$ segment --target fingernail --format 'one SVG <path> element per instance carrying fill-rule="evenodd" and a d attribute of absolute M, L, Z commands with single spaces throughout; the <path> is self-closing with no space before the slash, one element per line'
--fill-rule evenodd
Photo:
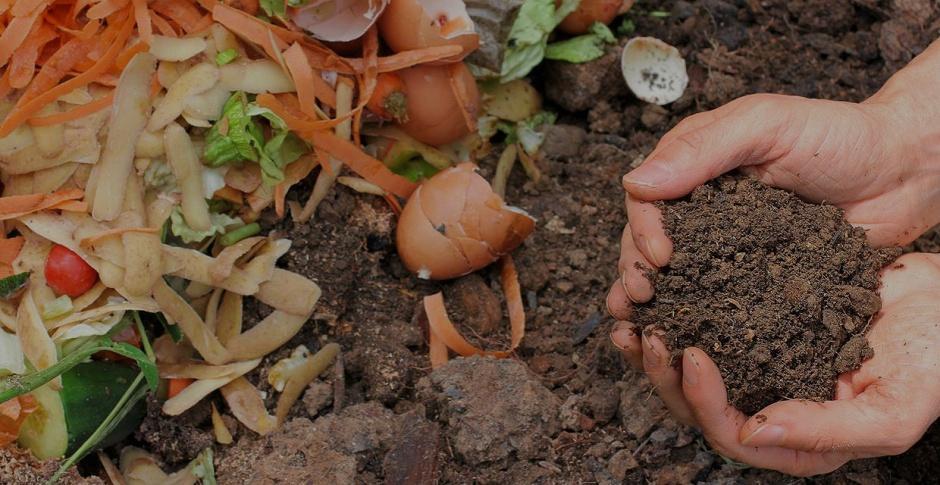
<path fill-rule="evenodd" d="M 662 163 L 645 163 L 623 177 L 623 183 L 645 187 L 658 187 L 672 180 L 674 176 L 674 172 Z"/>
<path fill-rule="evenodd" d="M 626 350 L 623 343 L 627 342 L 636 335 L 632 327 L 632 325 L 626 322 L 617 322 L 613 327 L 610 336 L 610 338 L 614 346 L 621 350 Z"/>
<path fill-rule="evenodd" d="M 685 366 L 683 368 L 683 380 L 687 386 L 695 386 L 699 382 L 700 366 L 693 353 L 686 351 L 683 357 L 689 359 L 691 365 Z"/>
<path fill-rule="evenodd" d="M 743 445 L 754 446 L 777 446 L 783 443 L 786 431 L 782 426 L 771 424 L 764 424 L 759 427 L 753 432 L 744 438 L 741 442 Z"/>
<path fill-rule="evenodd" d="M 651 341 L 644 332 L 644 334 L 642 338 L 644 350 L 643 354 L 644 356 L 644 360 L 651 366 L 656 366 L 660 364 L 661 360 L 661 355 L 653 346 Z"/>
<path fill-rule="evenodd" d="M 644 245 L 646 250 L 646 254 L 650 257 L 652 263 L 656 266 L 660 268 L 668 264 L 668 260 L 664 261 L 662 256 L 655 250 L 650 238 L 644 235 L 638 235 L 640 242 Z"/>

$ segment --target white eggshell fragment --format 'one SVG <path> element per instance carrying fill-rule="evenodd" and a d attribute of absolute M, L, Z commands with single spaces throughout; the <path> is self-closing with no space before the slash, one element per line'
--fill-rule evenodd
<path fill-rule="evenodd" d="M 688 84 L 689 79 L 686 70 L 685 60 L 676 48 L 658 39 L 651 37 L 638 37 L 630 40 L 623 49 L 621 61 L 622 73 L 629 88 L 639 99 L 659 105 L 664 105 L 675 101 L 681 97 Z"/>
<path fill-rule="evenodd" d="M 359 38 L 375 23 L 388 4 L 389 0 L 314 0 L 308 4 L 293 11 L 291 16 L 294 23 L 308 32 L 315 38 L 329 42 L 348 42 Z"/>

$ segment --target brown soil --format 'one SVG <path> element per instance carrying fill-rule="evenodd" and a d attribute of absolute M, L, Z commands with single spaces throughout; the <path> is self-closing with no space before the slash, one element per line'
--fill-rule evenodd
<path fill-rule="evenodd" d="M 873 354 L 864 335 L 869 319 L 880 310 L 881 302 L 877 292 L 879 270 L 902 253 L 900 248 L 873 250 L 867 243 L 864 230 L 848 225 L 838 207 L 808 203 L 785 191 L 765 186 L 751 179 L 726 176 L 698 188 L 688 197 L 658 204 L 663 211 L 667 234 L 674 243 L 674 254 L 668 266 L 649 274 L 657 293 L 650 303 L 637 306 L 636 323 L 654 326 L 664 332 L 664 340 L 678 358 L 684 348 L 694 346 L 705 350 L 716 362 L 728 388 L 730 402 L 749 415 L 777 401 L 787 399 L 828 400 L 834 398 L 836 376 L 854 369 Z"/>

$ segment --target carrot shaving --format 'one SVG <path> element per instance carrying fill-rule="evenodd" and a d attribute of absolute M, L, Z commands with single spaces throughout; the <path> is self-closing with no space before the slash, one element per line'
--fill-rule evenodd
<path fill-rule="evenodd" d="M 282 118 L 291 130 L 299 133 L 306 132 L 327 130 L 338 125 L 350 117 L 348 115 L 339 117 L 334 119 L 311 121 L 305 118 L 303 114 L 281 102 L 281 99 L 289 99 L 292 97 L 288 96 L 276 97 L 267 93 L 257 95 L 256 102 L 261 106 L 269 109 Z"/>
<path fill-rule="evenodd" d="M 146 43 L 141 41 L 134 44 L 134 45 L 127 48 L 119 54 L 115 61 L 115 65 L 118 70 L 122 71 L 134 56 L 139 53 L 148 51 L 150 46 Z"/>
<path fill-rule="evenodd" d="M 141 43 L 149 45 L 152 40 L 153 30 L 151 14 L 147 5 L 147 0 L 132 0 L 135 18 Z M 123 65 L 120 66 L 123 70 Z"/>
<path fill-rule="evenodd" d="M 72 201 L 76 201 L 84 196 L 84 192 L 79 189 L 64 189 L 50 194 L 34 194 L 0 197 L 0 220 L 8 220 L 18 218 L 28 214 L 44 210 L 57 208 L 66 203 Z"/>
<path fill-rule="evenodd" d="M 86 104 L 81 105 L 64 112 L 54 114 L 47 116 L 29 119 L 28 122 L 31 126 L 47 126 L 60 124 L 79 119 L 110 107 L 114 99 L 114 94 L 113 92 Z"/>
<path fill-rule="evenodd" d="M 44 23 L 39 23 L 29 37 L 12 56 L 8 69 L 10 72 L 10 84 L 12 88 L 20 89 L 26 87 L 33 78 L 34 73 L 37 60 L 41 51 L 47 43 L 57 38 L 56 33 Z"/>
<path fill-rule="evenodd" d="M 187 33 L 191 33 L 199 31 L 201 26 L 204 22 L 203 18 L 198 9 L 190 2 L 182 0 L 157 0 L 151 3 L 151 8 L 156 12 L 174 21 Z"/>
<path fill-rule="evenodd" d="M 34 397 L 27 394 L 13 398 L 0 404 L 0 446 L 7 446 L 14 442 L 18 439 L 20 429 L 28 416 L 39 409 L 38 403 Z"/>
<path fill-rule="evenodd" d="M 295 43 L 283 53 L 283 58 L 292 77 L 297 90 L 301 111 L 310 118 L 317 118 L 315 107 L 316 103 L 316 90 L 315 77 L 320 77 L 315 75 L 302 48 L 299 43 Z"/>
<path fill-rule="evenodd" d="M 21 46 L 28 36 L 31 31 L 34 24 L 43 11 L 38 10 L 28 17 L 14 15 L 14 18 L 8 23 L 0 36 L 0 67 L 5 66 L 10 59 L 15 50 Z M 16 3 L 13 8 L 15 12 L 20 3 Z"/>
<path fill-rule="evenodd" d="M 21 17 L 33 14 L 44 9 L 49 4 L 49 0 L 17 0 L 13 2 L 13 6 L 11 12 L 12 16 L 17 17 Z"/>
<path fill-rule="evenodd" d="M 274 189 L 274 199 L 275 213 L 279 219 L 284 217 L 285 213 L 285 202 L 287 190 L 285 182 L 281 182 L 276 185 Z"/>
<path fill-rule="evenodd" d="M 121 227 L 119 228 L 109 229 L 85 238 L 80 241 L 80 246 L 84 248 L 90 247 L 105 239 L 116 236 L 122 235 L 126 233 L 138 233 L 155 234 L 159 232 L 159 228 L 143 227 Z"/>
<path fill-rule="evenodd" d="M 404 51 L 388 56 L 377 58 L 377 68 L 379 73 L 393 72 L 420 64 L 448 59 L 462 52 L 461 46 L 445 45 Z M 343 74 L 351 74 L 365 71 L 367 67 L 367 61 L 360 58 L 346 58 L 338 56 L 330 51 L 323 52 L 309 48 L 309 43 L 305 43 L 310 63 L 315 69 L 330 70 Z"/>
<path fill-rule="evenodd" d="M 483 355 L 499 358 L 505 358 L 511 355 L 521 342 L 525 331 L 525 317 L 520 285 L 518 279 L 518 274 L 511 256 L 507 255 L 501 259 L 501 282 L 507 303 L 511 330 L 510 346 L 508 350 L 496 351 L 485 351 L 468 342 L 456 328 L 447 315 L 442 293 L 438 293 L 424 297 L 424 309 L 428 319 L 432 366 L 436 366 L 446 362 L 446 355 L 442 356 L 441 345 L 462 356 Z"/>
<path fill-rule="evenodd" d="M 72 200 L 66 201 L 54 205 L 48 208 L 62 211 L 82 213 L 88 212 L 88 206 L 87 202 L 79 200 Z"/>
<path fill-rule="evenodd" d="M 0 98 L 5 98 L 9 93 L 12 89 L 10 82 L 10 70 L 8 69 L 4 71 L 3 76 L 0 76 Z"/>
<path fill-rule="evenodd" d="M 402 207 L 400 202 L 394 195 L 390 194 L 385 194 L 384 198 L 391 208 L 396 215 L 396 216 L 400 216 L 402 211 Z"/>
<path fill-rule="evenodd" d="M 170 399 L 181 393 L 184 389 L 194 382 L 194 379 L 182 378 L 172 378 L 168 380 L 167 393 L 167 398 Z"/>
<path fill-rule="evenodd" d="M 299 133 L 300 136 L 340 160 L 364 179 L 380 187 L 384 190 L 400 197 L 407 198 L 418 186 L 412 182 L 392 172 L 380 161 L 368 155 L 358 146 L 348 141 L 344 140 L 329 132 L 321 131 L 310 133 Z"/>
<path fill-rule="evenodd" d="M 89 84 L 111 67 L 120 50 L 132 32 L 134 24 L 132 16 L 120 27 L 117 39 L 93 67 L 87 71 L 65 82 L 43 92 L 25 103 L 21 100 L 0 126 L 0 137 L 7 135 L 37 112 L 48 103 L 78 88 Z M 37 84 L 38 79 L 31 84 L 30 88 Z"/>
<path fill-rule="evenodd" d="M 303 34 L 296 34 L 284 29 L 279 29 L 284 32 L 278 31 L 276 27 L 241 11 L 220 3 L 215 6 L 212 12 L 213 19 L 218 22 L 236 34 L 261 47 L 270 59 L 278 59 L 279 53 L 287 48 L 287 41 L 298 41 L 303 38 Z M 271 45 L 268 34 L 269 29 L 275 34 L 275 46 Z M 284 39 L 283 32 L 291 34 L 293 38 Z"/>
<path fill-rule="evenodd" d="M 95 20 L 99 19 L 103 19 L 126 7 L 130 0 L 103 0 L 87 10 L 86 15 L 89 19 Z"/>
<path fill-rule="evenodd" d="M 12 265 L 13 261 L 17 258 L 26 240 L 21 236 L 16 237 L 0 239 L 0 264 Z"/>
<path fill-rule="evenodd" d="M 167 20 L 160 16 L 152 13 L 151 17 L 151 21 L 154 27 L 156 27 L 160 34 L 169 37 L 178 37 L 177 33 Z"/>

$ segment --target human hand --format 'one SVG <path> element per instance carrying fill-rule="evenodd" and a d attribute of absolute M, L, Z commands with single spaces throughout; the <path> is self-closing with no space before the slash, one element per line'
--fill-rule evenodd
<path fill-rule="evenodd" d="M 905 99 L 887 87 L 884 92 L 861 104 L 808 99 L 776 95 L 755 95 L 741 98 L 715 110 L 690 116 L 665 135 L 644 163 L 624 177 L 629 225 L 624 229 L 619 266 L 621 277 L 612 287 L 607 304 L 615 318 L 624 319 L 629 313 L 630 302 L 641 303 L 649 300 L 654 292 L 641 267 L 656 268 L 666 265 L 672 254 L 672 244 L 663 230 L 660 212 L 650 201 L 680 198 L 710 179 L 737 168 L 767 184 L 795 192 L 807 199 L 834 204 L 844 209 L 848 222 L 866 229 L 870 241 L 877 247 L 908 243 L 940 220 L 940 156 L 929 151 L 937 144 L 925 143 L 930 136 L 920 131 L 918 113 L 906 109 Z"/>
<path fill-rule="evenodd" d="M 699 427 L 710 444 L 723 456 L 758 467 L 772 469 L 793 475 L 806 476 L 830 472 L 852 459 L 899 454 L 911 447 L 940 414 L 940 255 L 912 254 L 901 257 L 882 273 L 882 310 L 872 323 L 867 337 L 875 355 L 858 369 L 840 376 L 836 385 L 836 400 L 819 403 L 801 400 L 782 401 L 771 405 L 749 418 L 728 404 L 726 389 L 717 367 L 702 350 L 695 348 L 684 349 L 680 369 L 670 365 L 668 352 L 659 338 L 637 329 L 627 322 L 618 323 L 610 337 L 629 363 L 645 371 L 665 404 L 681 422 Z"/>

